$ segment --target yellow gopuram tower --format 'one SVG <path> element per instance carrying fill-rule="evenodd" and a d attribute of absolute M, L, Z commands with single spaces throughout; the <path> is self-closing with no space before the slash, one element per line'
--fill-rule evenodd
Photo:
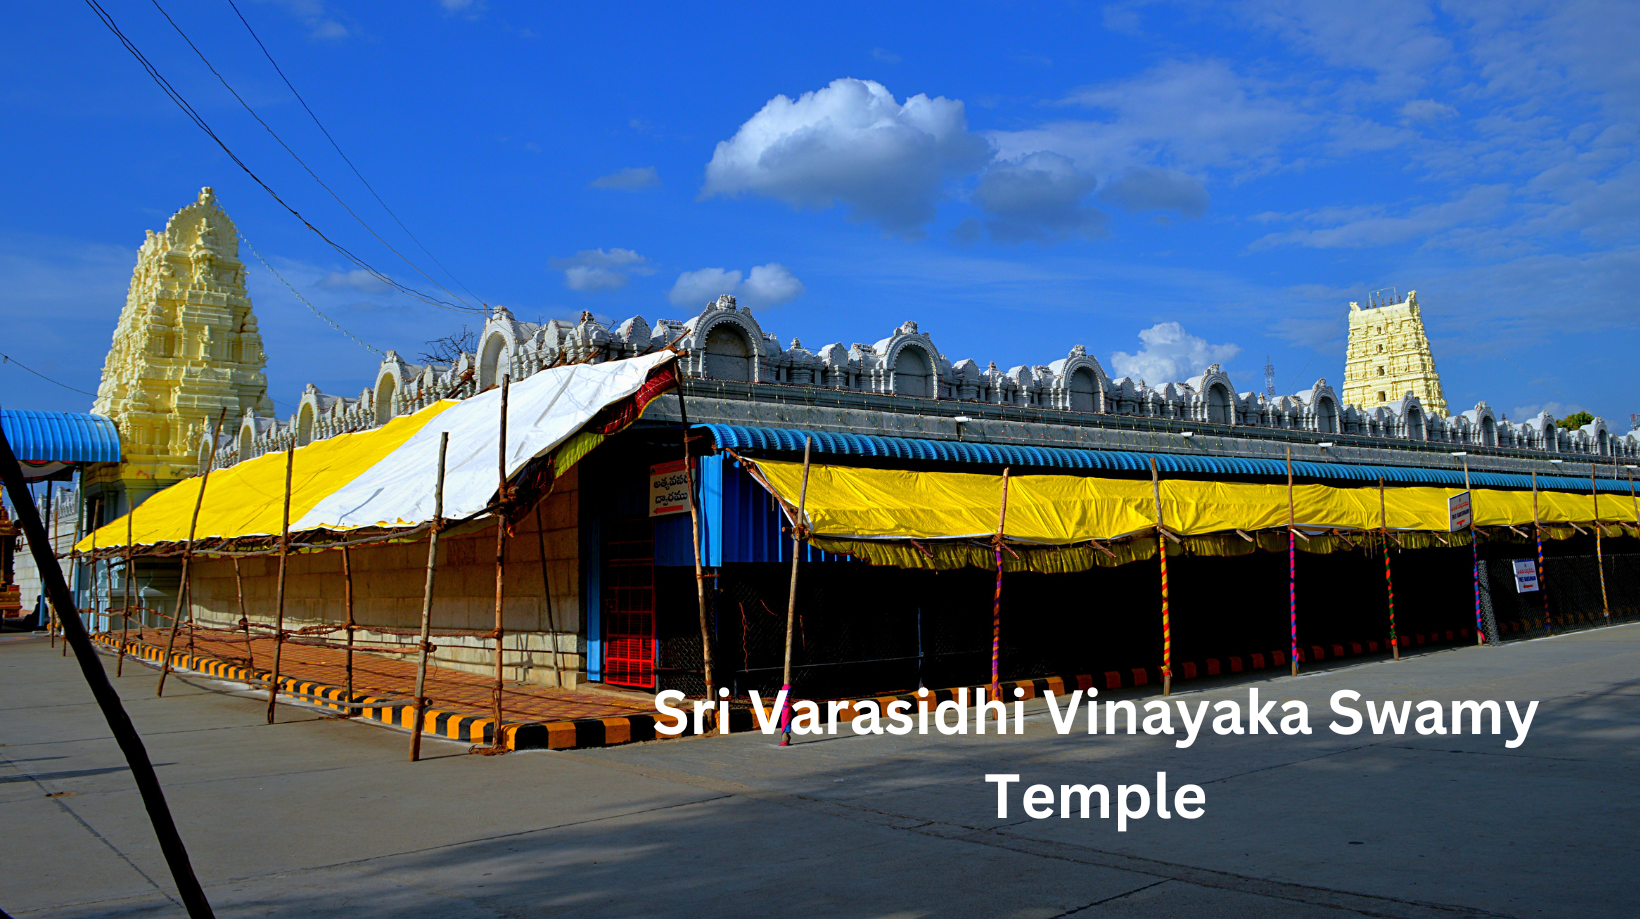
<path fill-rule="evenodd" d="M 1414 289 L 1404 301 L 1377 303 L 1372 299 L 1364 309 L 1358 302 L 1350 302 L 1348 346 L 1342 397 L 1345 402 L 1365 409 L 1395 404 L 1410 392 L 1418 397 L 1426 413 L 1447 417 L 1448 413 L 1436 367 L 1422 321 Z"/>
<path fill-rule="evenodd" d="M 130 494 L 138 500 L 197 472 L 201 439 L 215 427 L 224 407 L 227 411 L 224 432 L 237 433 L 237 421 L 249 409 L 261 416 L 271 415 L 262 342 L 245 285 L 245 265 L 239 260 L 237 229 L 206 186 L 195 201 L 176 212 L 160 235 L 150 231 L 141 247 L 92 411 L 112 418 L 120 433 L 122 462 L 94 466 L 86 475 L 88 504 L 96 494 L 104 497 L 102 521 L 130 509 Z"/>

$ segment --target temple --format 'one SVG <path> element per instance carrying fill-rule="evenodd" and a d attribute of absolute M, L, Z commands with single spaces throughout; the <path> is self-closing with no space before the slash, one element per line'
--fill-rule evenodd
<path fill-rule="evenodd" d="M 723 294 L 686 319 L 522 322 L 504 307 L 492 308 L 473 350 L 446 364 L 413 363 L 390 350 L 355 396 L 333 395 L 307 384 L 290 417 L 272 417 L 262 372 L 264 360 L 230 223 L 207 189 L 143 247 L 96 404 L 120 425 L 126 457 L 88 480 L 88 489 L 126 492 L 382 425 L 446 399 L 461 399 L 566 364 L 598 364 L 670 349 L 679 352 L 679 387 L 654 399 L 631 427 L 574 458 L 508 546 L 505 677 L 568 687 L 585 680 L 641 687 L 700 683 L 701 647 L 690 517 L 658 515 L 647 503 L 651 466 L 678 461 L 684 416 L 693 428 L 702 565 L 708 572 L 711 615 L 736 691 L 766 676 L 780 620 L 768 600 L 783 600 L 792 552 L 778 505 L 740 462 L 746 456 L 800 457 L 809 437 L 822 464 L 890 465 L 929 471 L 1108 471 L 1145 478 L 1157 458 L 1181 478 L 1203 473 L 1253 480 L 1279 478 L 1284 458 L 1331 479 L 1463 486 L 1475 471 L 1485 484 L 1573 491 L 1640 457 L 1640 438 L 1610 433 L 1604 419 L 1567 431 L 1546 412 L 1529 421 L 1507 421 L 1486 403 L 1449 415 L 1411 292 L 1404 303 L 1353 305 L 1345 394 L 1322 379 L 1294 395 L 1242 391 L 1216 363 L 1184 381 L 1153 383 L 1112 376 L 1083 344 L 1039 365 L 951 360 L 922 326 L 908 320 L 870 342 L 833 342 L 813 349 L 766 331 L 749 306 Z M 992 619 L 988 594 L 964 593 L 972 573 L 871 567 L 864 557 L 810 548 L 801 553 L 819 568 L 798 642 L 815 671 L 853 671 L 830 664 L 924 666 L 922 632 L 950 632 L 947 642 L 930 636 L 927 665 L 966 663 L 978 622 Z M 444 568 L 432 606 L 443 636 L 434 663 L 481 673 L 494 672 L 494 524 L 481 521 L 440 540 Z M 421 563 L 400 544 L 354 549 L 361 642 L 389 646 L 413 625 L 421 606 Z M 274 573 L 266 557 L 196 559 L 187 606 L 200 625 L 228 626 L 275 605 Z M 290 562 L 285 610 L 298 624 L 338 625 L 355 619 L 337 554 L 303 554 Z M 1244 535 L 1233 559 L 1204 552 L 1191 566 L 1240 586 L 1275 568 L 1285 589 L 1287 559 L 1261 555 Z M 1102 559 L 1053 593 L 1124 600 L 1150 585 Z M 1205 604 L 1214 625 L 1286 632 L 1286 599 Z M 1403 598 L 1403 619 L 1453 620 L 1469 613 L 1432 580 L 1432 591 Z M 174 600 L 173 557 L 138 558 L 142 599 Z M 1005 658 L 1016 676 L 1036 676 L 1065 645 L 1050 633 Z M 1317 555 L 1335 569 L 1326 582 L 1376 580 L 1372 559 Z M 1471 574 L 1469 552 L 1431 538 L 1430 562 L 1461 555 L 1461 574 Z M 888 689 L 884 676 L 836 676 L 839 688 Z M 122 588 L 112 566 L 90 589 L 109 603 Z M 1357 593 L 1328 607 L 1356 607 L 1363 626 L 1377 618 Z M 88 527 L 111 521 L 122 504 L 86 508 Z M 1194 646 L 1231 645 L 1205 628 Z M 224 408 L 229 419 L 214 441 L 211 433 Z M 1086 652 L 1116 651 L 1088 642 Z"/>
<path fill-rule="evenodd" d="M 1423 325 L 1416 290 L 1409 291 L 1405 300 L 1381 299 L 1376 292 L 1365 309 L 1355 301 L 1349 305 L 1349 334 L 1343 391 L 1344 402 L 1363 407 L 1381 406 L 1408 395 L 1416 396 L 1428 412 L 1445 418 L 1447 411 L 1439 377 Z"/>
<path fill-rule="evenodd" d="M 112 418 L 120 432 L 122 460 L 89 468 L 85 481 L 88 504 L 100 503 L 110 518 L 151 494 L 196 473 L 198 449 L 225 415 L 223 430 L 232 433 L 243 420 L 272 414 L 264 368 L 266 359 L 245 283 L 245 267 L 238 257 L 237 230 L 208 187 L 170 219 L 162 233 L 147 232 L 114 334 L 92 412 Z"/>

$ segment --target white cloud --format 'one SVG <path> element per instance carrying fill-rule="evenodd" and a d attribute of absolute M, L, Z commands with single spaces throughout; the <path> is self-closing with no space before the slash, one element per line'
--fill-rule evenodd
<path fill-rule="evenodd" d="M 668 295 L 669 301 L 675 306 L 685 308 L 702 305 L 722 294 L 732 294 L 742 279 L 740 271 L 730 271 L 720 268 L 706 268 L 680 274 Z"/>
<path fill-rule="evenodd" d="M 1073 159 L 1080 169 L 1106 177 L 1139 165 L 1161 165 L 1187 170 L 1215 167 L 1255 168 L 1277 165 L 1281 148 L 1288 139 L 1311 126 L 1315 119 L 1274 94 L 1275 87 L 1237 73 L 1225 61 L 1167 61 L 1136 78 L 1084 88 L 1071 94 L 1064 102 L 1106 113 L 1102 119 L 1054 121 L 1032 129 L 988 133 L 1001 159 L 1016 160 L 1035 151 L 1052 151 Z"/>
<path fill-rule="evenodd" d="M 1096 185 L 1095 178 L 1078 172 L 1070 159 L 1052 152 L 1039 152 L 1028 155 L 1017 162 L 999 162 L 992 165 L 981 178 L 973 193 L 972 200 L 988 214 L 984 227 L 994 240 L 1011 243 L 1029 240 L 1044 242 L 1073 236 L 1096 237 L 1105 233 L 1105 214 L 1083 202 Z"/>
<path fill-rule="evenodd" d="M 1517 407 L 1510 412 L 1509 419 L 1516 422 L 1528 422 L 1536 419 L 1541 412 L 1548 411 L 1557 421 L 1577 412 L 1587 410 L 1584 406 L 1577 404 L 1565 404 L 1558 402 L 1552 401 L 1540 404 L 1534 404 Z"/>
<path fill-rule="evenodd" d="M 345 39 L 351 34 L 347 27 L 332 17 L 321 0 L 273 0 L 274 5 L 281 7 L 294 17 L 302 21 L 309 31 L 310 38 L 329 41 Z"/>
<path fill-rule="evenodd" d="M 1197 219 L 1205 212 L 1210 198 L 1200 179 L 1179 171 L 1143 166 L 1130 169 L 1106 184 L 1101 193 L 1102 197 L 1129 211 L 1169 210 Z"/>
<path fill-rule="evenodd" d="M 1320 249 L 1380 246 L 1433 235 L 1478 222 L 1489 222 L 1501 213 L 1507 205 L 1510 191 L 1505 184 L 1474 187 L 1452 201 L 1413 208 L 1401 215 L 1385 215 L 1372 210 L 1331 227 L 1273 233 L 1257 239 L 1249 247 L 1256 250 L 1280 244 L 1293 244 Z M 1317 223 L 1331 217 L 1318 213 L 1310 218 Z"/>
<path fill-rule="evenodd" d="M 362 269 L 356 269 L 345 272 L 332 272 L 318 281 L 317 286 L 328 289 L 352 289 L 360 292 L 375 293 L 388 291 L 391 287 L 370 273 Z"/>
<path fill-rule="evenodd" d="M 1134 354 L 1115 352 L 1111 354 L 1112 367 L 1118 377 L 1125 376 L 1143 380 L 1150 384 L 1182 380 L 1200 374 L 1210 363 L 1227 361 L 1240 353 L 1242 348 L 1234 344 L 1211 345 L 1203 338 L 1190 334 L 1177 322 L 1162 322 L 1138 333 L 1143 348 Z"/>
<path fill-rule="evenodd" d="M 631 191 L 655 187 L 661 185 L 656 168 L 652 167 L 628 168 L 595 179 L 589 185 L 594 188 Z"/>
<path fill-rule="evenodd" d="M 613 248 L 607 251 L 601 249 L 583 250 L 568 258 L 551 258 L 549 265 L 564 272 L 566 287 L 576 291 L 599 291 L 617 289 L 626 285 L 630 275 L 650 275 L 655 271 L 643 256 L 629 249 Z"/>
<path fill-rule="evenodd" d="M 1409 122 L 1437 122 L 1455 117 L 1459 114 L 1453 106 L 1430 99 L 1410 99 L 1400 107 L 1400 115 Z"/>
<path fill-rule="evenodd" d="M 668 296 L 673 305 L 684 308 L 694 308 L 716 299 L 720 295 L 734 295 L 748 307 L 755 309 L 773 308 L 794 300 L 804 293 L 805 285 L 782 264 L 770 263 L 751 268 L 747 274 L 720 268 L 705 268 L 680 274 Z"/>
<path fill-rule="evenodd" d="M 915 238 L 934 216 L 944 176 L 975 171 L 989 158 L 987 142 L 968 132 L 963 102 L 918 94 L 899 104 L 883 84 L 846 77 L 794 99 L 779 94 L 739 128 L 732 138 L 717 144 L 707 170 L 701 197 L 755 193 L 778 199 L 796 208 L 827 209 L 840 201 L 850 207 L 854 220 L 873 220 L 891 233 Z"/>
<path fill-rule="evenodd" d="M 804 284 L 783 265 L 775 263 L 752 267 L 738 295 L 753 308 L 772 308 L 792 301 L 805 292 Z"/>

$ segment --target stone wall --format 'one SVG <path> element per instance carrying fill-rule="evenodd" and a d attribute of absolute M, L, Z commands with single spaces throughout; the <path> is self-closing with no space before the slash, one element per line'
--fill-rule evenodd
<path fill-rule="evenodd" d="M 553 651 L 556 644 L 564 685 L 573 686 L 584 669 L 584 644 L 580 639 L 581 616 L 577 470 L 573 468 L 560 479 L 541 510 L 552 599 L 550 623 L 543 593 L 539 547 L 533 512 L 516 524 L 507 544 L 504 608 L 506 678 L 547 685 L 556 684 Z M 440 536 L 431 622 L 435 629 L 471 629 L 474 635 L 436 639 L 431 663 L 487 675 L 493 673 L 494 643 L 487 635 L 494 627 L 496 526 L 489 518 Z M 426 569 L 426 538 L 402 544 L 357 547 L 350 550 L 355 620 L 359 624 L 415 629 L 419 626 Z M 346 618 L 341 552 L 325 551 L 291 555 L 287 562 L 285 625 L 343 624 Z M 203 625 L 234 625 L 240 619 L 231 559 L 195 559 L 193 577 L 194 617 Z M 247 610 L 253 622 L 272 623 L 276 605 L 278 557 L 240 558 Z M 360 631 L 357 639 L 400 645 L 414 644 L 411 636 L 386 636 Z"/>

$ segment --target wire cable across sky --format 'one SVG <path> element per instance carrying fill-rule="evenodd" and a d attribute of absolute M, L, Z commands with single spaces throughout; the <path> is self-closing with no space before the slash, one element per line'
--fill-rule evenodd
<path fill-rule="evenodd" d="M 485 313 L 483 309 L 444 300 L 398 282 L 389 277 L 322 232 L 284 199 L 243 161 L 210 126 L 192 105 L 181 95 L 123 32 L 97 0 L 86 0 L 88 5 L 169 98 L 253 180 L 294 217 L 344 257 L 382 283 L 431 305 L 459 312 Z"/>

